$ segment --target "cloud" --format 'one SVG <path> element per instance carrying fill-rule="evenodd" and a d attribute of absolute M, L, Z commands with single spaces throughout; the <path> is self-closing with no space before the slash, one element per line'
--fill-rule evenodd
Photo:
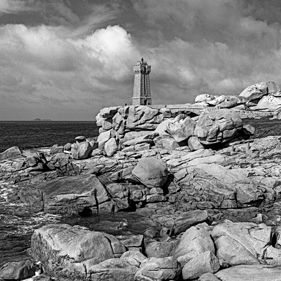
<path fill-rule="evenodd" d="M 93 1 L 89 0 L 80 0 L 78 4 L 76 0 L 58 0 L 54 1 L 38 0 L 0 0 L 0 15 L 5 13 L 5 22 L 7 22 L 9 17 L 14 22 L 19 23 L 18 18 L 22 20 L 24 25 L 25 20 L 30 25 L 43 24 L 49 26 L 61 26 L 70 28 L 68 35 L 79 36 L 92 32 L 101 27 L 101 25 L 115 18 L 115 17 L 119 12 L 119 6 L 114 2 L 105 1 L 102 4 L 95 0 Z"/>
<path fill-rule="evenodd" d="M 102 26 L 107 22 L 115 18 L 115 17 L 118 13 L 118 8 L 110 7 L 108 7 L 104 5 L 96 5 L 92 7 L 91 6 L 90 13 L 86 16 L 84 17 L 75 28 L 75 29 L 70 32 L 69 36 L 76 38 L 78 38 L 86 34 L 87 35 L 98 29 Z"/>
<path fill-rule="evenodd" d="M 99 29 L 83 39 L 65 38 L 60 37 L 62 33 L 68 34 L 69 30 L 65 28 L 47 26 L 27 27 L 23 25 L 5 25 L 0 28 L 0 50 L 1 54 L 0 63 L 0 92 L 6 97 L 1 100 L 3 108 L 8 105 L 15 109 L 19 104 L 23 108 L 31 107 L 41 108 L 45 115 L 47 110 L 56 111 L 59 105 L 61 109 L 56 118 L 62 119 L 60 114 L 64 112 L 64 119 L 70 118 L 80 108 L 86 110 L 84 116 L 92 115 L 92 121 L 100 106 L 107 106 L 109 101 L 119 104 L 127 97 L 124 89 L 130 90 L 131 85 L 124 87 L 123 83 L 129 81 L 133 74 L 132 66 L 139 55 L 137 50 L 133 43 L 130 35 L 122 28 L 118 26 L 109 26 L 103 29 Z M 30 112 L 26 112 L 23 116 L 29 116 Z M 13 104 L 12 100 L 19 102 Z M 29 119 L 34 117 L 25 117 Z"/>
<path fill-rule="evenodd" d="M 32 0 L 0 0 L 0 13 L 17 13 L 24 12 L 32 10 L 34 10 L 34 8 L 32 8 L 32 4 L 34 4 L 34 1 Z"/>
<path fill-rule="evenodd" d="M 180 0 L 174 1 L 162 0 L 161 5 L 155 0 L 142 0 L 137 2 L 132 1 L 137 12 L 145 21 L 150 32 L 147 32 L 147 40 L 142 42 L 141 50 L 152 65 L 152 71 L 151 75 L 152 89 L 156 89 L 154 95 L 156 104 L 164 100 L 166 104 L 175 101 L 175 92 L 177 101 L 181 103 L 194 101 L 195 96 L 202 93 L 238 95 L 243 88 L 254 83 L 266 80 L 275 80 L 280 86 L 281 80 L 278 74 L 280 56 L 281 24 L 277 21 L 273 22 L 264 20 L 260 17 L 254 17 L 255 14 L 259 14 L 266 9 L 265 5 L 254 5 L 258 1 L 222 0 L 209 1 L 201 0 Z M 161 31 L 161 36 L 155 36 L 155 30 Z M 256 10 L 253 14 L 253 4 Z"/>
<path fill-rule="evenodd" d="M 122 81 L 131 71 L 132 67 L 131 63 L 135 60 L 135 58 L 140 56 L 139 52 L 132 42 L 131 37 L 124 29 L 118 26 L 109 26 L 105 29 L 100 29 L 84 39 L 81 39 L 73 42 L 80 50 L 82 49 L 87 50 L 87 55 L 91 58 L 97 59 L 100 62 L 105 74 L 113 79 L 117 81 Z"/>
<path fill-rule="evenodd" d="M 46 23 L 48 23 L 52 25 L 74 25 L 78 23 L 79 23 L 80 19 L 78 15 L 71 9 L 71 5 L 66 1 L 62 0 L 58 0 L 51 2 L 47 2 L 40 0 L 42 1 L 37 2 L 37 10 L 41 12 L 43 15 L 45 19 Z"/>

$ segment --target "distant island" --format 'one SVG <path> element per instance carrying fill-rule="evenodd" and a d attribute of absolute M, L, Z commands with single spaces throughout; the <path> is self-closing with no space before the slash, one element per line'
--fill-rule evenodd
<path fill-rule="evenodd" d="M 38 118 L 34 119 L 34 121 L 53 121 L 50 119 L 43 119 Z"/>

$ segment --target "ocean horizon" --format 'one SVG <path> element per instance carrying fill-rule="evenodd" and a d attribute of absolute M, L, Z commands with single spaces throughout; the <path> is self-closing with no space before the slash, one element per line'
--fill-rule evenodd
<path fill-rule="evenodd" d="M 55 144 L 63 145 L 69 142 L 71 143 L 75 142 L 75 137 L 81 135 L 89 138 L 98 136 L 98 128 L 95 121 L 58 121 L 42 120 L 38 121 L 32 120 L 27 121 L 0 121 L 0 153 L 11 147 L 16 146 L 23 150 L 41 147 L 49 147 Z"/>

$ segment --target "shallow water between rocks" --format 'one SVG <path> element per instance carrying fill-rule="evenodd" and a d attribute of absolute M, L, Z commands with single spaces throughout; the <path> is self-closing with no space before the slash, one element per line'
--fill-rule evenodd
<path fill-rule="evenodd" d="M 65 217 L 58 215 L 40 213 L 36 214 L 29 214 L 26 212 L 22 214 L 18 214 L 19 206 L 3 206 L 0 201 L 0 267 L 7 262 L 14 261 L 19 261 L 28 256 L 27 250 L 30 246 L 30 242 L 33 231 L 37 228 L 50 223 L 64 223 L 72 225 L 77 225 L 84 226 L 92 230 L 105 232 L 117 236 L 122 236 L 132 234 L 143 234 L 145 230 L 151 226 L 152 227 L 157 228 L 157 226 L 140 215 L 135 213 L 122 212 L 113 214 L 111 213 L 98 215 L 94 214 L 88 217 L 73 216 L 69 217 Z M 122 228 L 122 226 L 124 222 L 128 225 Z"/>

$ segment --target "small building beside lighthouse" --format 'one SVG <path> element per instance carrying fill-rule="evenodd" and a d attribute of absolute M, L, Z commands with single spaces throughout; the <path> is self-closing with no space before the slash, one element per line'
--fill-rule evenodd
<path fill-rule="evenodd" d="M 141 61 L 138 61 L 136 65 L 135 65 L 133 69 L 134 71 L 134 85 L 133 90 L 132 105 L 151 105 L 152 103 L 151 93 L 150 86 L 150 80 L 149 75 L 151 71 L 151 66 L 146 63 L 142 57 Z"/>

